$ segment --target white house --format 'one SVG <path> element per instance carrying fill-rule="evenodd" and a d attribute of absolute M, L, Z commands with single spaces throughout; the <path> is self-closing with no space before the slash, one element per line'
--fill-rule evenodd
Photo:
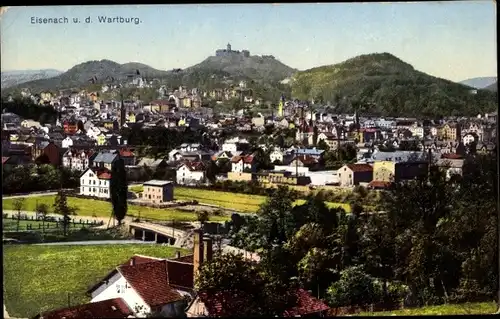
<path fill-rule="evenodd" d="M 87 130 L 86 135 L 90 138 L 94 140 L 97 140 L 97 138 L 101 133 L 100 129 L 98 127 L 94 126 L 87 128 Z"/>
<path fill-rule="evenodd" d="M 237 144 L 235 143 L 229 143 L 225 142 L 227 143 L 222 144 L 222 151 L 230 152 L 231 153 L 235 153 L 237 150 Z"/>
<path fill-rule="evenodd" d="M 423 138 L 424 136 L 424 128 L 421 126 L 417 124 L 413 124 L 409 129 L 413 136 L 420 137 L 418 138 Z"/>
<path fill-rule="evenodd" d="M 255 164 L 255 159 L 253 156 L 249 155 L 247 156 L 236 156 L 232 158 L 231 163 L 232 168 L 232 172 L 238 172 L 240 173 L 249 171 L 254 172 L 256 167 Z"/>
<path fill-rule="evenodd" d="M 64 153 L 62 157 L 62 163 L 63 167 L 73 170 L 84 171 L 89 167 L 89 158 L 92 153 L 88 151 L 70 149 Z"/>
<path fill-rule="evenodd" d="M 73 146 L 73 141 L 69 136 L 67 137 L 66 138 L 62 140 L 61 144 L 62 148 L 71 148 L 69 147 Z"/>
<path fill-rule="evenodd" d="M 468 145 L 473 142 L 478 142 L 478 138 L 476 134 L 474 133 L 468 133 L 464 135 L 463 134 L 462 141 L 464 145 Z"/>
<path fill-rule="evenodd" d="M 96 169 L 88 168 L 80 177 L 80 194 L 88 196 L 92 196 L 102 198 L 110 198 L 110 184 L 111 174 L 109 170 L 105 169 Z"/>
<path fill-rule="evenodd" d="M 190 292 L 193 288 L 193 264 L 175 260 L 169 260 L 136 255 L 128 261 L 112 270 L 105 278 L 87 291 L 91 298 L 91 303 L 116 298 L 122 298 L 130 309 L 134 312 L 136 317 L 143 318 L 152 312 L 161 314 L 163 318 L 179 317 L 184 314 L 185 298 L 193 298 Z"/>
<path fill-rule="evenodd" d="M 175 149 L 171 151 L 170 151 L 168 155 L 168 160 L 171 161 L 178 161 L 182 159 L 182 154 L 180 150 Z"/>
<path fill-rule="evenodd" d="M 24 128 L 32 128 L 30 127 L 40 128 L 41 126 L 40 122 L 35 121 L 31 120 L 24 120 L 19 124 Z"/>
<path fill-rule="evenodd" d="M 274 149 L 270 154 L 270 159 L 271 163 L 274 163 L 276 161 L 283 163 L 283 160 L 284 156 L 282 151 L 278 149 Z"/>
<path fill-rule="evenodd" d="M 177 184 L 182 185 L 193 185 L 200 184 L 205 182 L 205 169 L 204 165 L 200 162 L 193 162 L 189 163 L 184 163 L 180 165 L 177 169 L 176 174 L 176 178 Z"/>

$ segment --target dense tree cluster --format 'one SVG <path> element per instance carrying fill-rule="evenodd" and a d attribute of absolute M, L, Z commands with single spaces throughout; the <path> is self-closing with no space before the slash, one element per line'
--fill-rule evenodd
<path fill-rule="evenodd" d="M 9 101 L 5 98 L 2 98 L 1 108 L 3 112 L 8 112 L 13 113 L 19 116 L 23 119 L 29 119 L 40 122 L 42 124 L 55 124 L 57 119 L 58 115 L 57 111 L 51 106 L 40 105 L 36 104 L 30 99 L 19 98 L 15 98 L 11 101 Z"/>
<path fill-rule="evenodd" d="M 496 157 L 492 155 L 475 155 L 465 161 L 462 176 L 447 180 L 443 170 L 432 167 L 428 176 L 406 183 L 395 183 L 383 196 L 381 203 L 386 214 L 365 214 L 360 206 L 352 208 L 353 213 L 348 215 L 340 208 L 328 209 L 319 194 L 310 197 L 304 205 L 293 207 L 294 195 L 286 188 L 279 188 L 260 209 L 257 216 L 242 216 L 234 215 L 230 224 L 230 236 L 233 245 L 259 253 L 262 259 L 260 266 L 271 281 L 275 280 L 301 286 L 325 299 L 334 307 L 381 303 L 390 306 L 398 305 L 403 302 L 409 306 L 468 301 L 490 300 L 496 297 L 498 278 L 498 266 L 496 202 Z M 234 268 L 224 271 L 229 276 L 240 269 Z"/>
<path fill-rule="evenodd" d="M 389 116 L 445 116 L 449 115 L 462 116 L 475 116 L 479 113 L 490 112 L 496 110 L 498 102 L 498 93 L 485 90 L 478 90 L 474 95 L 469 87 L 443 79 L 436 78 L 416 70 L 409 65 L 389 53 L 362 55 L 335 65 L 320 67 L 298 73 L 292 85 L 292 91 L 295 97 L 305 100 L 313 99 L 330 103 L 336 106 L 336 112 L 342 112 L 367 111 L 371 113 Z"/>
<path fill-rule="evenodd" d="M 44 191 L 49 189 L 70 188 L 74 188 L 79 186 L 79 182 L 80 172 L 76 171 L 72 171 L 65 168 L 55 168 L 54 166 L 45 164 L 41 165 L 29 164 L 31 165 L 21 165 L 10 168 L 3 168 L 2 187 L 2 193 L 7 194 L 25 192 Z"/>

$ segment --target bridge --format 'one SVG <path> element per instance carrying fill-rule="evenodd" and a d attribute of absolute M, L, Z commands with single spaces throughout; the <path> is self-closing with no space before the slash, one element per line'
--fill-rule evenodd
<path fill-rule="evenodd" d="M 129 231 L 133 234 L 135 239 L 160 243 L 166 243 L 175 247 L 191 249 L 193 248 L 193 234 L 194 230 L 189 231 L 185 231 L 171 227 L 144 222 L 131 222 L 129 225 Z M 258 254 L 246 251 L 229 245 L 223 242 L 221 248 L 223 253 L 228 253 L 241 254 L 244 258 L 258 262 L 260 261 L 260 257 Z"/>
<path fill-rule="evenodd" d="M 131 222 L 129 225 L 129 231 L 133 234 L 134 238 L 145 241 L 149 241 L 159 243 L 166 243 L 172 245 L 179 246 L 179 243 L 184 242 L 189 235 L 186 231 L 167 226 L 159 225 L 151 223 L 143 222 Z"/>

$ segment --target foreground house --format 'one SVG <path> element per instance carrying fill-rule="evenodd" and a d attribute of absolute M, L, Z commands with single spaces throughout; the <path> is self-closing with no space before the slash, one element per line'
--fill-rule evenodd
<path fill-rule="evenodd" d="M 111 174 L 110 170 L 103 168 L 99 169 L 93 168 L 88 168 L 80 177 L 80 195 L 92 196 L 102 198 L 111 198 L 110 186 Z"/>
<path fill-rule="evenodd" d="M 205 182 L 205 167 L 202 162 L 187 162 L 178 166 L 176 173 L 176 178 L 177 184 L 182 185 L 187 185 L 200 184 Z"/>
<path fill-rule="evenodd" d="M 338 177 L 340 185 L 346 187 L 351 187 L 357 185 L 361 183 L 368 183 L 372 181 L 373 177 L 373 167 L 367 164 L 349 164 L 345 165 L 338 170 Z"/>
<path fill-rule="evenodd" d="M 62 319 L 60 318 L 71 319 L 96 318 L 128 318 L 134 314 L 122 298 L 115 298 L 113 299 L 109 299 L 98 302 L 79 305 L 55 310 L 39 314 L 33 318 L 35 319 Z"/>

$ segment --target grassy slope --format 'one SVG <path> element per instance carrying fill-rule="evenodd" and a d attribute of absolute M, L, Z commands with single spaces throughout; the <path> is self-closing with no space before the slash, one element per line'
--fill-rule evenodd
<path fill-rule="evenodd" d="M 67 306 L 69 292 L 72 305 L 88 302 L 89 298 L 85 294 L 86 290 L 99 281 L 115 267 L 124 262 L 134 254 L 140 254 L 158 257 L 172 257 L 175 253 L 175 248 L 158 245 L 107 245 L 85 246 L 52 246 L 11 245 L 3 247 L 4 261 L 4 300 L 9 314 L 14 317 L 32 317 L 41 310 L 48 310 Z"/>
<path fill-rule="evenodd" d="M 485 302 L 483 303 L 473 303 L 455 304 L 451 304 L 435 306 L 429 306 L 420 308 L 416 308 L 392 311 L 380 312 L 375 312 L 371 313 L 367 312 L 363 312 L 356 315 L 365 316 L 390 316 L 394 315 L 403 316 L 428 315 L 456 315 L 479 314 L 493 314 L 497 309 L 496 303 L 492 302 Z"/>
<path fill-rule="evenodd" d="M 174 197 L 178 200 L 196 200 L 200 203 L 215 205 L 225 208 L 245 212 L 256 212 L 261 204 L 265 202 L 266 196 L 237 193 L 200 189 L 195 189 L 179 187 L 176 187 L 174 191 Z M 345 203 L 340 203 L 326 202 L 328 207 L 341 207 L 348 212 L 350 212 L 350 205 Z M 130 191 L 137 192 L 142 192 L 142 185 L 136 185 L 131 187 L 130 186 Z M 306 200 L 297 200 L 295 204 L 303 204 Z"/>
<path fill-rule="evenodd" d="M 162 209 L 133 205 L 128 205 L 128 211 L 127 215 L 136 217 L 140 215 L 140 217 L 167 220 L 190 221 L 196 220 L 196 214 L 176 209 Z M 94 214 L 99 217 L 109 217 L 111 213 L 111 203 L 105 201 L 68 197 L 68 205 L 78 208 L 77 215 L 80 216 L 91 216 Z M 37 202 L 47 204 L 49 207 L 49 211 L 52 212 L 53 210 L 52 206 L 55 199 L 55 195 L 50 196 L 45 196 L 27 197 L 25 201 L 25 211 L 35 211 Z M 2 199 L 3 209 L 8 210 L 13 210 L 13 199 L 6 198 Z M 228 219 L 230 217 L 222 216 L 211 216 L 209 220 L 218 221 L 223 221 Z"/>

